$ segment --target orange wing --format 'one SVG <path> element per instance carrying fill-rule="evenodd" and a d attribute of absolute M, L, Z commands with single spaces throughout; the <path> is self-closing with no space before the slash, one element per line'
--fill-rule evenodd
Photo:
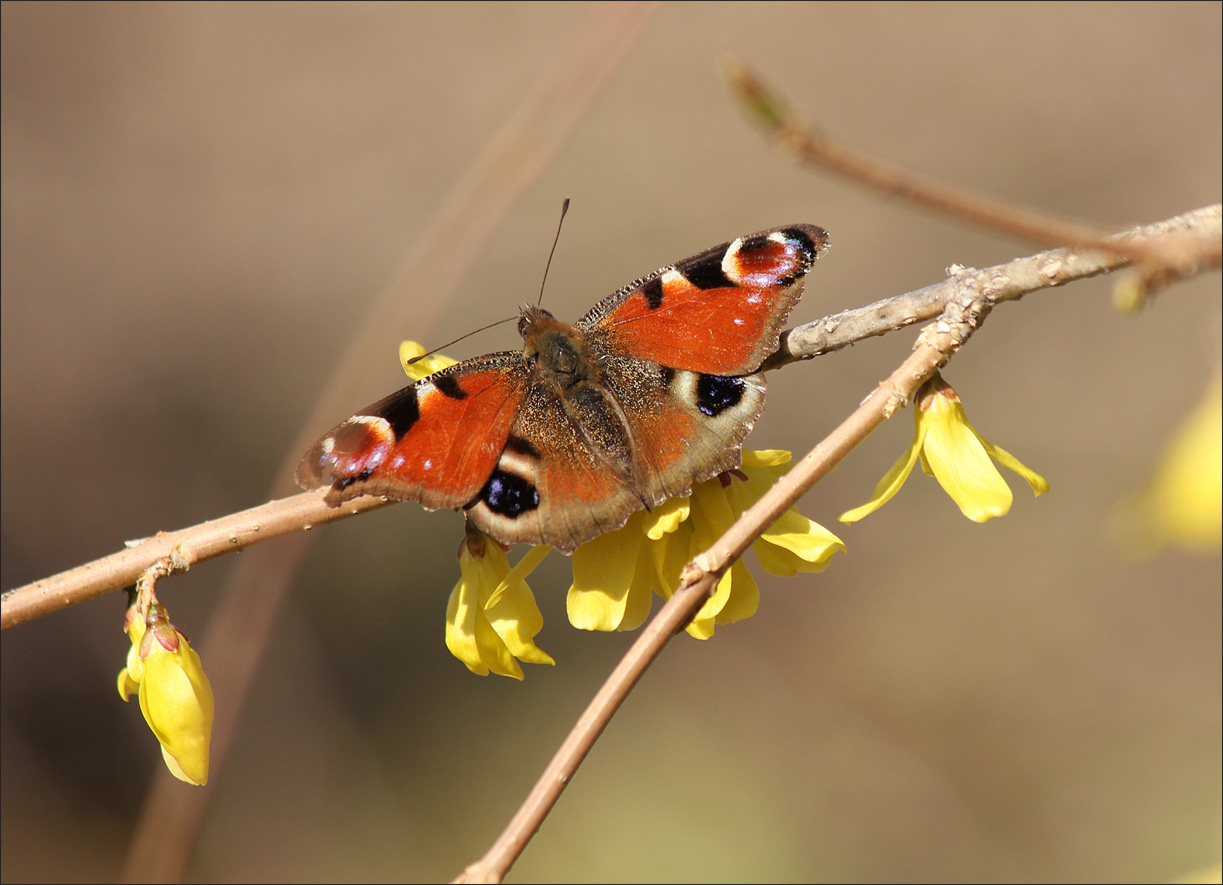
<path fill-rule="evenodd" d="M 328 482 L 333 485 L 327 501 L 333 505 L 366 494 L 384 495 L 400 500 L 415 500 L 430 509 L 464 506 L 478 494 L 497 464 L 531 377 L 521 352 L 502 352 L 466 361 L 426 377 L 369 407 L 327 433 L 300 462 L 296 476 L 298 484 L 309 489 Z"/>
<path fill-rule="evenodd" d="M 765 231 L 724 244 L 660 270 L 604 299 L 576 324 L 587 332 L 590 343 L 604 353 L 637 357 L 672 368 L 723 376 L 753 373 L 777 347 L 778 336 L 791 308 L 799 300 L 805 275 L 828 244 L 828 233 L 813 225 L 794 225 Z"/>

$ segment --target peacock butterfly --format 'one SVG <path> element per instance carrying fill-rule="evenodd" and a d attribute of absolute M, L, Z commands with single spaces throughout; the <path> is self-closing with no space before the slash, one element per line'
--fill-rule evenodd
<path fill-rule="evenodd" d="M 826 231 L 811 225 L 792 225 L 742 237 L 663 268 L 603 299 L 572 326 L 538 306 L 523 307 L 518 325 L 524 348 L 469 359 L 433 374 L 381 400 L 329 431 L 301 460 L 295 477 L 307 489 L 331 483 L 326 500 L 332 507 L 364 494 L 418 502 L 428 509 L 462 508 L 477 527 L 505 543 L 547 544 L 565 552 L 624 523 L 634 511 L 689 492 L 693 484 L 739 465 L 741 444 L 764 408 L 765 382 L 759 366 L 776 349 L 782 324 L 800 297 L 805 275 L 829 243 Z"/>

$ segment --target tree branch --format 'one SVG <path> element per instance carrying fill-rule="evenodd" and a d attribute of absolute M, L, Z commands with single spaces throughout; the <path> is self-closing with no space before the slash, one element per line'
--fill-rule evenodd
<path fill-rule="evenodd" d="M 1107 247 L 1114 255 L 1149 265 L 1146 275 L 1153 285 L 1194 275 L 1202 262 L 1218 267 L 1221 253 L 1217 245 L 1206 254 L 1184 249 L 1177 242 L 1118 238 L 1108 229 L 1081 221 L 1069 221 L 920 174 L 897 163 L 878 157 L 808 123 L 805 115 L 774 90 L 742 62 L 732 57 L 723 63 L 723 75 L 745 109 L 779 147 L 808 166 L 830 170 L 866 186 L 925 207 L 975 227 L 983 227 L 1038 244 L 1084 248 Z"/>
<path fill-rule="evenodd" d="M 169 556 L 175 573 L 193 565 L 268 540 L 384 506 L 388 502 L 368 496 L 334 509 L 323 504 L 321 490 L 280 500 L 185 529 L 148 538 L 123 551 L 7 592 L 0 603 L 0 628 L 5 629 L 134 583 L 142 572 Z M 765 363 L 765 369 L 812 357 L 937 316 L 967 290 L 977 291 L 990 305 L 1023 297 L 1028 293 L 1105 273 L 1131 263 L 1130 258 L 1097 249 L 1063 249 L 1044 252 L 982 270 L 959 269 L 947 281 L 814 321 L 783 333 L 779 351 Z M 1223 208 L 1217 204 L 1120 234 L 1114 239 L 1123 243 L 1150 242 L 1173 236 L 1206 255 L 1223 238 Z M 853 445 L 874 427 L 862 427 Z"/>

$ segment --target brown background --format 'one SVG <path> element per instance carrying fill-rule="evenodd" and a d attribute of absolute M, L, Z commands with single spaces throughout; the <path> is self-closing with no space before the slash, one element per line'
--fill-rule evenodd
<path fill-rule="evenodd" d="M 777 581 L 763 576 L 761 613 L 705 642 L 677 640 L 631 698 L 512 875 L 516 880 L 1169 880 L 1218 859 L 1220 811 L 1220 560 L 1174 553 L 1137 565 L 1115 555 L 1102 528 L 1117 500 L 1143 482 L 1169 430 L 1199 396 L 1219 344 L 1218 274 L 1176 288 L 1136 319 L 1110 310 L 1108 280 L 1091 281 L 1001 308 L 948 372 L 977 428 L 1049 478 L 1053 493 L 1036 501 L 1018 479 L 1012 515 L 979 527 L 964 520 L 932 481 L 917 477 L 876 517 L 838 531 L 851 548 L 824 575 Z M 159 529 L 177 528 L 259 503 L 349 335 L 462 172 L 531 86 L 584 10 L 569 4 L 254 5 L 3 4 L 3 556 L 4 589 L 70 567 Z M 612 289 L 658 266 L 740 234 L 798 220 L 826 226 L 835 244 L 811 276 L 796 322 L 938 281 L 952 262 L 985 267 L 1034 250 L 952 225 L 778 158 L 728 101 L 714 64 L 725 52 L 742 55 L 835 133 L 929 173 L 1057 212 L 1120 227 L 1159 219 L 1220 200 L 1220 4 L 684 4 L 666 6 L 556 162 L 525 197 L 434 325 L 387 332 L 440 344 L 534 298 L 562 196 L 575 198 L 549 282 L 548 306 L 571 320 Z M 486 848 L 630 637 L 577 634 L 563 619 L 568 563 L 556 556 L 532 580 L 547 621 L 539 640 L 559 666 L 529 668 L 525 683 L 469 675 L 441 642 L 461 520 L 403 505 L 323 530 L 266 658 L 188 873 L 191 880 L 447 879 Z M 3 635 L 3 880 L 94 881 L 115 878 L 158 752 L 135 706 L 119 703 L 113 685 L 126 651 L 119 594 Z M 913 334 L 898 334 L 777 373 L 751 446 L 805 449 L 842 418 L 909 349 Z M 908 412 L 882 430 L 802 503 L 805 512 L 837 531 L 836 515 L 863 500 L 912 434 Z M 166 585 L 162 597 L 189 635 L 199 636 L 231 563 L 216 561 Z M 353 409 L 403 384 L 393 346 L 386 347 Z M 505 326 L 451 349 L 458 357 L 515 345 Z"/>

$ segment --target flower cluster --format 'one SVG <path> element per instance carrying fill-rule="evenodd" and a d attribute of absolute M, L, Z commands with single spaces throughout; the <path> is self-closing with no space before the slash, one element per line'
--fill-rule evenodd
<path fill-rule="evenodd" d="M 683 566 L 712 543 L 789 468 L 789 452 L 743 452 L 743 467 L 698 484 L 689 497 L 671 499 L 649 512 L 636 512 L 623 527 L 586 543 L 573 553 L 574 580 L 566 599 L 570 624 L 580 629 L 607 631 L 636 629 L 650 612 L 653 591 L 667 599 L 677 590 Z M 500 545 L 468 526 L 468 537 L 460 551 L 461 577 L 451 596 L 447 622 L 447 646 L 475 673 L 493 672 L 522 679 L 517 661 L 553 664 L 553 660 L 532 643 L 543 622 L 525 579 L 551 548 L 535 547 L 511 570 Z M 798 572 L 822 572 L 833 554 L 846 548 L 833 534 L 791 508 L 753 544 L 759 562 L 770 574 L 793 576 Z M 686 628 L 695 638 L 711 638 L 716 627 L 754 615 L 759 603 L 759 588 L 741 560 L 724 573 L 715 592 Z"/>

